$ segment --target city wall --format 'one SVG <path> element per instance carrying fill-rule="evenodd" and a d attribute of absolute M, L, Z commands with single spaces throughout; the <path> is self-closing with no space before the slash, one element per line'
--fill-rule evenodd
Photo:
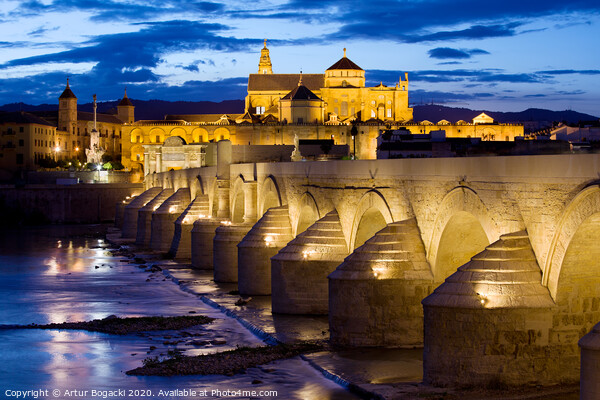
<path fill-rule="evenodd" d="M 0 189 L 0 204 L 2 204 L 3 213 L 10 218 L 17 217 L 31 223 L 95 223 L 115 220 L 115 204 L 128 196 L 139 194 L 143 191 L 143 183 L 133 184 L 115 183 L 117 184 L 87 184 L 65 185 L 28 185 L 24 187 L 5 186 Z"/>

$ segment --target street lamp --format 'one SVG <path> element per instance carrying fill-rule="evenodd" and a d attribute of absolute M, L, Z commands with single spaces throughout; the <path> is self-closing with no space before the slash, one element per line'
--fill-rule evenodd
<path fill-rule="evenodd" d="M 58 160 L 58 152 L 60 151 L 60 147 L 58 146 L 57 145 L 54 149 L 55 155 L 55 162 L 59 161 Z"/>

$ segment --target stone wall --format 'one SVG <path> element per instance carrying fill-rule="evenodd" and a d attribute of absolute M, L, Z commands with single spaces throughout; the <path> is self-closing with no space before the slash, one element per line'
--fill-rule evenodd
<path fill-rule="evenodd" d="M 115 217 L 115 204 L 128 196 L 140 194 L 143 190 L 143 184 L 79 184 L 75 185 L 29 185 L 21 188 L 9 187 L 3 187 L 0 191 L 0 203 L 3 209 L 3 213 L 10 213 L 9 217 L 20 216 L 31 223 L 96 223 L 106 221 L 113 221 Z"/>

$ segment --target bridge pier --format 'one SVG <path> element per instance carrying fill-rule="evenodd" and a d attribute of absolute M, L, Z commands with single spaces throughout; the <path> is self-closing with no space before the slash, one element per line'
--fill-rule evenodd
<path fill-rule="evenodd" d="M 129 204 L 134 200 L 136 196 L 135 195 L 133 196 L 128 196 L 124 199 L 123 200 L 116 203 L 115 216 L 115 224 L 114 224 L 116 228 L 122 229 L 123 224 L 123 220 L 125 209 L 125 207 Z"/>
<path fill-rule="evenodd" d="M 152 215 L 155 210 L 159 208 L 161 204 L 169 198 L 173 193 L 173 189 L 163 189 L 161 192 L 138 211 L 137 231 L 136 240 L 136 244 L 140 246 L 146 246 L 149 244 L 151 236 L 151 229 Z"/>
<path fill-rule="evenodd" d="M 290 242 L 271 259 L 272 310 L 277 313 L 326 315 L 328 311 L 328 281 L 327 277 L 344 259 L 348 254 L 348 247 L 342 229 L 337 211 L 332 211 L 316 222 Z"/>
<path fill-rule="evenodd" d="M 396 346 L 411 347 L 423 345 L 423 315 L 421 300 L 433 290 L 433 277 L 415 219 L 413 219 L 390 223 L 353 252 L 329 277 L 329 308 L 330 340 L 335 344 L 345 346 Z"/>
<path fill-rule="evenodd" d="M 152 187 L 133 199 L 130 203 L 125 206 L 123 216 L 122 229 L 121 238 L 136 238 L 138 217 L 138 211 L 159 194 L 163 189 L 159 187 Z"/>
<path fill-rule="evenodd" d="M 238 287 L 241 295 L 271 295 L 271 257 L 275 256 L 289 241 L 293 239 L 287 205 L 268 209 L 261 219 L 257 222 L 238 245 Z"/>
<path fill-rule="evenodd" d="M 505 235 L 463 265 L 429 296 L 423 300 L 425 333 L 424 338 L 424 382 L 431 385 L 452 386 L 482 386 L 503 384 L 513 386 L 533 384 L 548 385 L 564 382 L 565 354 L 571 353 L 570 344 L 552 343 L 553 312 L 556 308 L 547 288 L 541 285 L 541 273 L 526 232 L 521 231 Z"/>
<path fill-rule="evenodd" d="M 191 232 L 191 259 L 192 267 L 197 269 L 208 270 L 213 269 L 213 241 L 216 229 L 222 225 L 223 219 L 219 218 L 210 218 L 199 219 L 194 222 Z"/>
<path fill-rule="evenodd" d="M 191 242 L 192 240 L 191 233 L 194 221 L 200 218 L 206 218 L 209 214 L 210 207 L 208 195 L 198 195 L 188 206 L 175 221 L 173 238 L 169 252 L 169 255 L 176 259 L 191 259 Z"/>
<path fill-rule="evenodd" d="M 252 224 L 238 224 L 224 225 L 217 227 L 213 242 L 214 278 L 215 282 L 223 282 L 238 283 L 238 251 L 237 244 L 241 242 L 244 237 L 252 227 Z"/>
<path fill-rule="evenodd" d="M 190 202 L 190 188 L 180 188 L 172 195 L 160 205 L 161 206 L 152 213 L 150 247 L 154 250 L 165 252 L 169 250 L 173 239 L 175 227 L 174 224 L 177 219 L 184 209 Z"/>
<path fill-rule="evenodd" d="M 580 388 L 580 400 L 595 400 L 600 399 L 600 323 L 597 323 L 591 331 L 579 340 L 579 346 L 581 349 L 581 365 Z"/>

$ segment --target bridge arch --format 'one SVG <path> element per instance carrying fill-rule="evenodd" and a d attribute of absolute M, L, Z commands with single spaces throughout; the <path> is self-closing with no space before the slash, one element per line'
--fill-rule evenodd
<path fill-rule="evenodd" d="M 600 304 L 600 268 L 597 263 L 600 256 L 600 242 L 598 238 L 600 234 L 600 187 L 596 185 L 586 188 L 577 194 L 565 209 L 559 222 L 558 227 L 552 241 L 543 273 L 542 283 L 547 286 L 552 297 L 559 306 L 569 301 L 569 297 L 577 296 L 582 303 L 585 298 Z M 598 304 L 594 307 L 598 310 Z"/>
<path fill-rule="evenodd" d="M 442 282 L 459 267 L 467 262 L 476 254 L 482 251 L 498 237 L 497 229 L 484 204 L 475 191 L 467 187 L 461 186 L 453 189 L 444 197 L 438 209 L 431 236 L 428 245 L 427 257 L 431 267 L 435 282 Z"/>
<path fill-rule="evenodd" d="M 294 235 L 295 236 L 305 231 L 309 227 L 315 223 L 321 216 L 318 208 L 317 203 L 314 197 L 311 193 L 307 191 L 302 196 L 299 203 L 299 213 Z"/>
<path fill-rule="evenodd" d="M 202 177 L 201 175 L 199 175 L 192 177 L 193 178 L 189 181 L 190 193 L 192 200 L 193 200 L 200 195 L 204 195 L 204 189 Z"/>
<path fill-rule="evenodd" d="M 360 199 L 355 212 L 352 227 L 350 241 L 350 249 L 351 251 L 360 246 L 377 232 L 393 221 L 392 213 L 388 204 L 383 195 L 376 190 L 369 190 Z"/>
<path fill-rule="evenodd" d="M 263 215 L 269 208 L 277 207 L 282 205 L 282 201 L 280 189 L 274 176 L 270 175 L 265 178 L 263 182 L 261 193 L 261 199 L 260 206 L 259 217 Z"/>
<path fill-rule="evenodd" d="M 245 189 L 244 185 L 245 181 L 242 175 L 239 175 L 235 181 L 231 193 L 232 193 L 231 200 L 231 221 L 234 223 L 244 223 L 245 207 Z"/>

